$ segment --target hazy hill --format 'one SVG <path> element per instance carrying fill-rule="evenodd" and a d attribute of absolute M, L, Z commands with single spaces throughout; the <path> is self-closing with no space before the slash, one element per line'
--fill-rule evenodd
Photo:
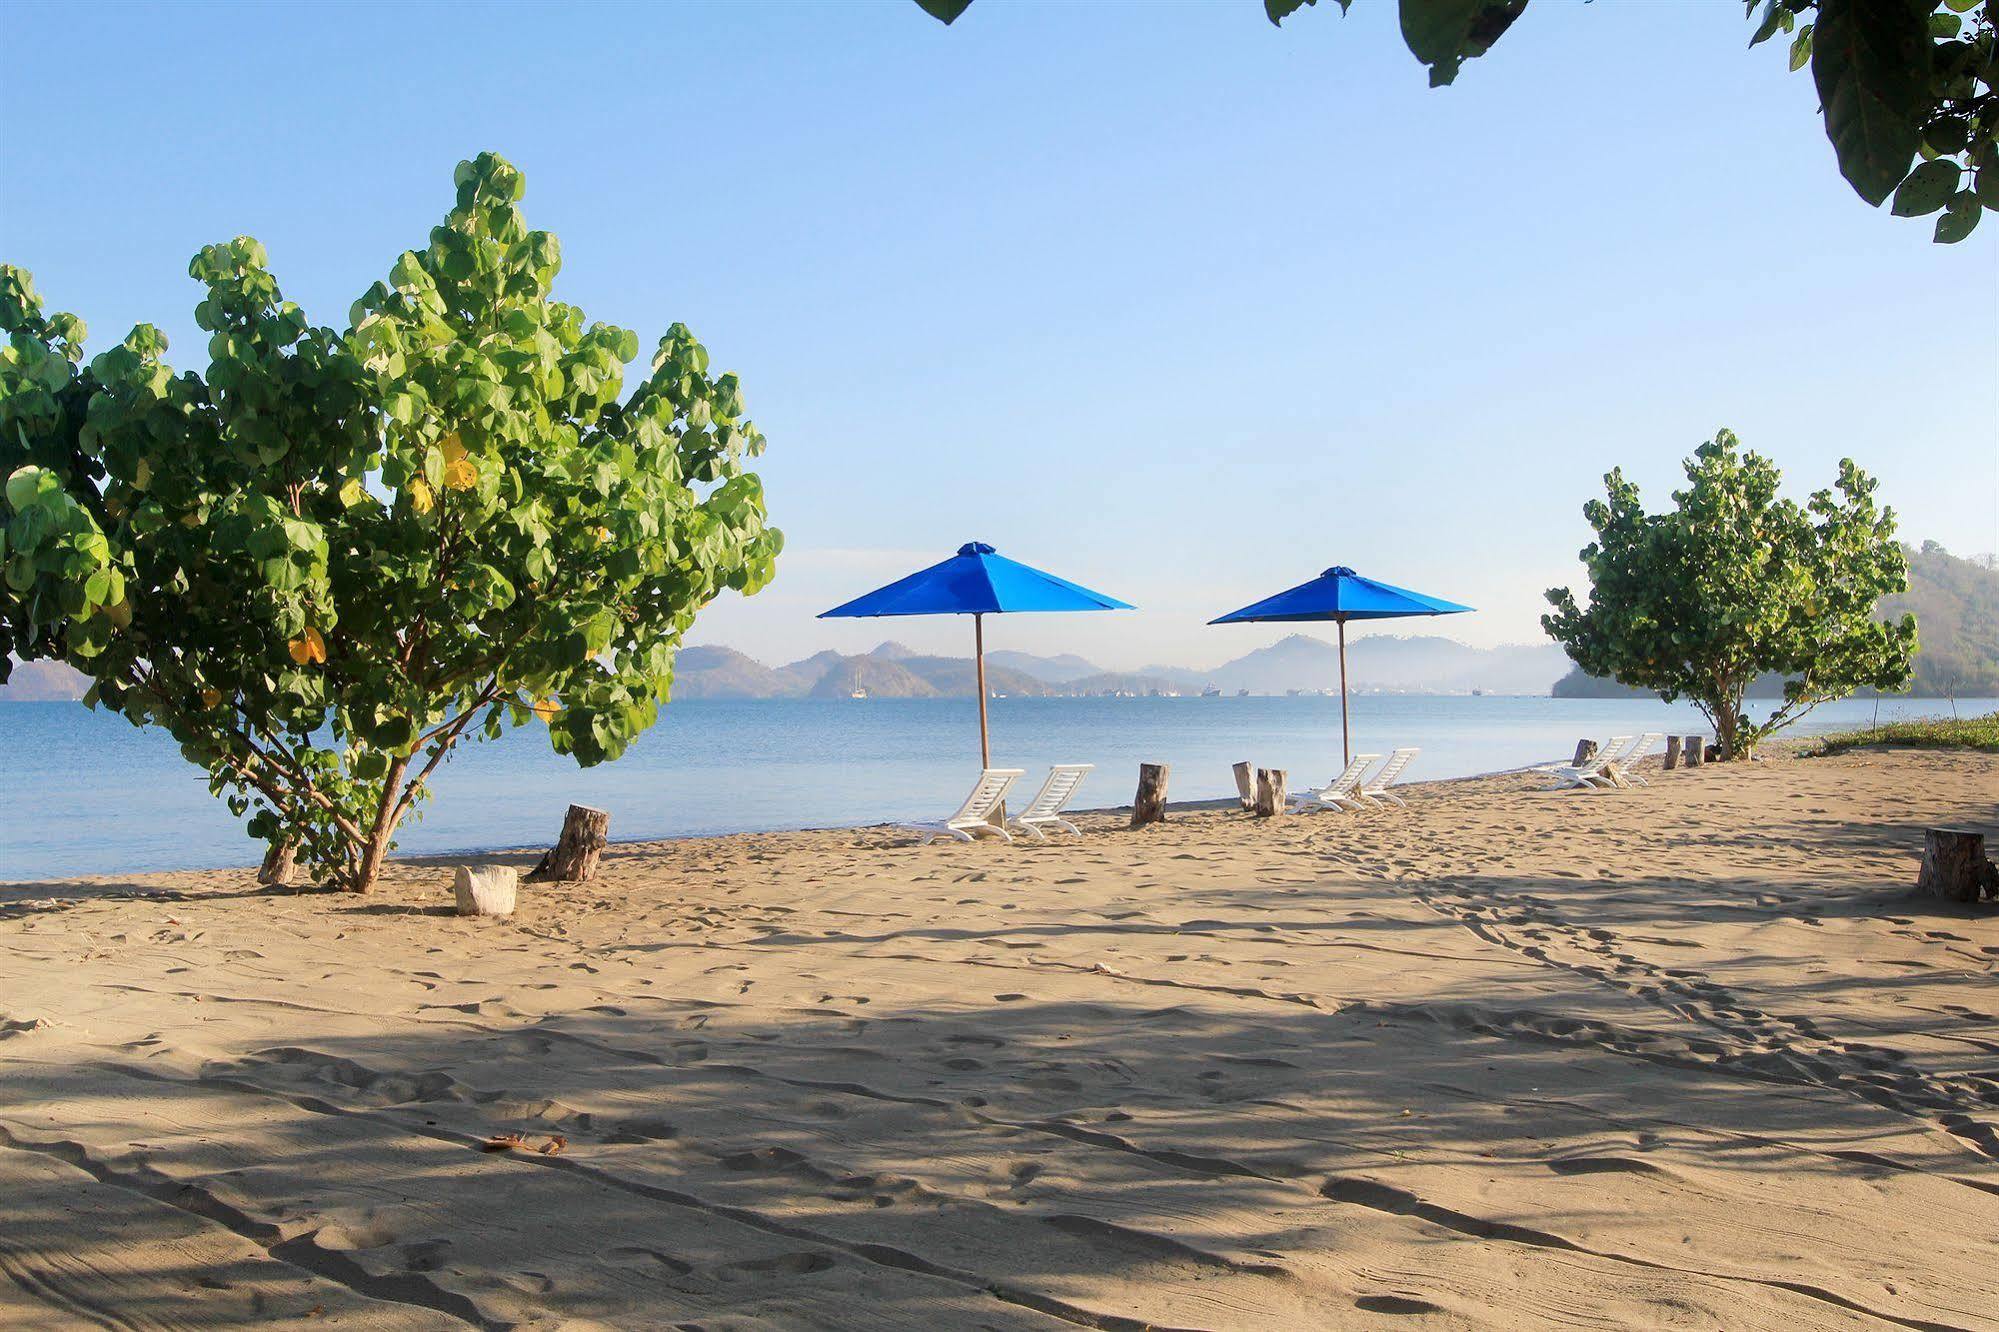
<path fill-rule="evenodd" d="M 743 653 L 724 646 L 689 646 L 681 649 L 677 655 L 672 695 L 676 699 L 719 698 L 767 698 L 787 696 L 799 692 L 792 681 Z"/>
<path fill-rule="evenodd" d="M 61 662 L 49 661 L 23 662 L 15 661 L 8 682 L 0 685 L 0 702 L 74 701 L 81 699 L 89 687 L 89 679 Z"/>
<path fill-rule="evenodd" d="M 1438 636 L 1404 636 L 1375 634 L 1348 640 L 1347 673 L 1350 688 L 1360 691 L 1463 693 L 1476 689 L 1491 693 L 1544 693 L 1562 673 L 1567 659 L 1557 644 L 1508 645 L 1484 650 Z M 1336 688 L 1340 679 L 1337 644 L 1320 637 L 1297 633 L 1196 677 L 1231 693 L 1244 688 L 1253 693 L 1282 693 L 1293 690 Z"/>
<path fill-rule="evenodd" d="M 1935 542 L 1925 542 L 1920 549 L 1909 549 L 1910 577 L 1907 591 L 1883 599 L 1879 608 L 1885 619 L 1913 612 L 1918 620 L 1919 649 L 1914 662 L 1914 678 L 1908 693 L 1917 697 L 1999 697 L 1999 572 L 1986 564 L 1956 557 Z M 1555 697 L 1629 697 L 1648 693 L 1612 681 L 1588 676 L 1573 666 L 1554 686 Z M 1758 679 L 1748 691 L 1752 697 L 1780 697 L 1783 679 L 1773 673 Z"/>
<path fill-rule="evenodd" d="M 686 648 L 680 655 L 674 694 L 682 698 L 848 697 L 860 689 L 872 697 L 967 696 L 975 690 L 972 658 L 924 655 L 891 640 L 868 653 L 849 656 L 829 650 L 773 669 L 729 648 Z M 1337 650 L 1330 640 L 1296 633 L 1209 671 L 1157 665 L 1134 672 L 1108 672 L 1074 653 L 1048 657 L 1007 649 L 987 654 L 987 681 L 990 691 L 1018 696 L 1127 693 L 1198 693 L 1210 684 L 1231 695 L 1239 690 L 1267 694 L 1332 688 L 1338 684 Z M 1566 661 L 1553 644 L 1477 649 L 1443 637 L 1372 635 L 1349 642 L 1349 682 L 1357 691 L 1546 693 Z"/>
<path fill-rule="evenodd" d="M 1102 672 L 1102 668 L 1076 654 L 1062 654 L 1048 658 L 1011 650 L 996 650 L 987 653 L 988 665 L 1004 667 L 1052 684 L 1067 684 Z"/>

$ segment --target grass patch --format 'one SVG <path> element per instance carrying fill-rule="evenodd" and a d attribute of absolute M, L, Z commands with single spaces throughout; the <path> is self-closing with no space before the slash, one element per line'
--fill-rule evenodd
<path fill-rule="evenodd" d="M 1811 753 L 1823 755 L 1836 754 L 1863 747 L 1966 748 L 1989 752 L 1999 752 L 1999 711 L 1979 717 L 1930 719 L 1890 723 L 1817 737 L 1812 742 Z"/>

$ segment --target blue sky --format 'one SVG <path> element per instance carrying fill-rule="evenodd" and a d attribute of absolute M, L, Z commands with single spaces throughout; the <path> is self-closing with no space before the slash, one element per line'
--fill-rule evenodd
<path fill-rule="evenodd" d="M 0 257 L 31 267 L 50 302 L 83 315 L 100 350 L 141 319 L 167 330 L 179 365 L 203 363 L 185 262 L 201 244 L 248 232 L 264 241 L 286 293 L 329 324 L 450 206 L 452 165 L 482 148 L 503 152 L 527 172 L 529 221 L 562 237 L 564 298 L 651 341 L 681 319 L 738 373 L 772 448 L 762 467 L 789 548 L 771 590 L 712 608 L 694 634 L 776 660 L 894 638 L 962 652 L 958 622 L 814 622 L 811 614 L 976 539 L 1139 604 L 1137 614 L 1011 618 L 988 635 L 993 645 L 1082 652 L 1110 666 L 1216 662 L 1278 637 L 1276 628 L 1203 628 L 1206 619 L 1337 563 L 1481 607 L 1439 628 L 1482 644 L 1535 638 L 1543 588 L 1578 578 L 1583 504 L 1619 464 L 1662 503 L 1684 456 L 1722 425 L 1777 459 L 1799 491 L 1829 483 L 1843 454 L 1878 474 L 1907 534 L 1969 553 L 1999 548 L 1999 224 L 1952 248 L 1929 244 L 1929 226 L 1867 209 L 1837 176 L 1808 74 L 1788 75 L 1780 43 L 1750 51 L 1738 3 L 1535 3 L 1497 50 L 1438 91 L 1401 46 L 1388 0 L 1323 5 L 1273 29 L 1254 0 L 1138 5 L 981 0 L 950 29 L 908 4 L 46 7 L 14 0 L 0 110 Z"/>

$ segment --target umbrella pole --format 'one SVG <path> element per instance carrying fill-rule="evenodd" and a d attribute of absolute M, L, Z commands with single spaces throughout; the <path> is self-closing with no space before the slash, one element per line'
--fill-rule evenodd
<path fill-rule="evenodd" d="M 1349 727 L 1346 660 L 1345 649 L 1344 618 L 1336 621 L 1338 636 L 1340 676 L 1343 750 L 1343 765 L 1350 764 L 1351 760 L 1350 731 Z"/>
<path fill-rule="evenodd" d="M 991 768 L 987 707 L 987 695 L 983 649 L 982 614 L 974 613 L 975 633 L 976 683 L 978 698 L 982 768 Z"/>

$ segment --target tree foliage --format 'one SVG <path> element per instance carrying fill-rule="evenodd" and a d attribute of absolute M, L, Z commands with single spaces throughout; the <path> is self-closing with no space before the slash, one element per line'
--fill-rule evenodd
<path fill-rule="evenodd" d="M 1751 47 L 1781 34 L 1790 35 L 1790 70 L 1810 65 L 1840 170 L 1858 194 L 1874 206 L 1894 197 L 1893 212 L 1904 217 L 1939 214 L 1933 239 L 1950 244 L 1969 236 L 1985 208 L 1999 209 L 1999 47 L 1994 44 L 1999 0 L 1743 0 L 1754 23 Z M 1406 46 L 1429 71 L 1431 86 L 1452 84 L 1464 62 L 1485 54 L 1523 13 L 1528 0 L 1399 0 L 1399 22 Z M 927 12 L 949 25 L 969 8 L 972 0 L 915 0 Z M 1262 0 L 1265 14 L 1276 25 L 1318 0 Z M 1346 13 L 1353 0 L 1333 0 Z"/>
<path fill-rule="evenodd" d="M 356 890 L 370 886 L 397 828 L 456 744 L 540 719 L 556 749 L 587 765 L 615 758 L 653 722 L 670 686 L 676 646 L 698 610 L 726 587 L 752 593 L 769 580 L 782 537 L 767 524 L 761 482 L 743 463 L 763 450 L 732 373 L 710 377 L 708 352 L 678 323 L 659 341 L 648 378 L 620 396 L 638 338 L 550 297 L 560 261 L 556 238 L 523 222 L 521 173 L 488 153 L 456 169 L 457 202 L 423 250 L 406 252 L 353 306 L 345 333 L 314 325 L 280 293 L 261 246 L 247 237 L 201 250 L 189 271 L 206 289 L 195 319 L 209 336 L 206 374 L 173 372 L 163 335 L 146 324 L 85 365 L 81 321 L 45 311 L 25 270 L 0 267 L 0 474 L 6 477 L 0 541 L 0 680 L 12 655 L 65 660 L 93 679 L 89 702 L 168 730 L 260 840 L 293 844 L 306 864 Z"/>
<path fill-rule="evenodd" d="M 1894 538 L 1895 514 L 1874 504 L 1875 481 L 1845 459 L 1834 490 L 1820 490 L 1804 506 L 1778 496 L 1782 476 L 1768 458 L 1739 450 L 1737 437 L 1725 429 L 1684 464 L 1689 487 L 1675 493 L 1673 510 L 1647 515 L 1635 486 L 1614 469 L 1606 478 L 1607 499 L 1590 501 L 1583 510 L 1598 538 L 1580 553 L 1592 583 L 1586 610 L 1565 587 L 1547 593 L 1555 612 L 1542 618 L 1543 627 L 1586 672 L 1658 693 L 1665 701 L 1690 698 L 1714 726 L 1720 746 L 1729 757 L 1748 757 L 1763 738 L 1822 703 L 1865 689 L 1900 690 L 1910 678 L 1918 633 L 1913 615 L 1892 623 L 1875 619 L 1876 602 L 1907 587 L 1907 555 Z M 1786 678 L 1781 704 L 1761 722 L 1748 717 L 1744 702 L 1752 681 L 1771 670 Z"/>

